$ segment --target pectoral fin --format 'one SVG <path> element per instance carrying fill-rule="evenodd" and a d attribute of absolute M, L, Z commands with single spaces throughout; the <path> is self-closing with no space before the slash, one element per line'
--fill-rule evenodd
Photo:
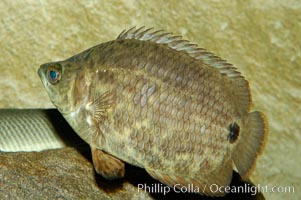
<path fill-rule="evenodd" d="M 110 91 L 106 91 L 104 92 L 99 94 L 96 99 L 94 99 L 92 103 L 89 105 L 88 110 L 90 113 L 91 111 L 91 116 L 93 116 L 93 120 L 94 119 L 99 123 L 100 123 L 105 119 L 107 114 L 107 110 L 112 107 L 115 103 L 116 99 L 116 96 L 114 92 Z"/>
<path fill-rule="evenodd" d="M 124 163 L 120 160 L 106 153 L 101 150 L 91 147 L 92 155 L 92 156 L 94 167 L 97 173 L 101 175 L 105 178 L 109 180 L 117 179 L 119 178 L 123 178 L 125 173 L 125 167 Z"/>
<path fill-rule="evenodd" d="M 86 110 L 87 111 L 89 118 L 89 123 L 93 122 L 92 123 L 93 134 L 92 141 L 94 144 L 94 146 L 102 146 L 105 142 L 105 138 L 102 131 L 100 127 L 108 117 L 109 109 L 115 104 L 116 100 L 116 96 L 114 92 L 110 91 L 106 91 L 104 92 L 100 92 L 93 101 L 88 104 L 87 103 Z"/>

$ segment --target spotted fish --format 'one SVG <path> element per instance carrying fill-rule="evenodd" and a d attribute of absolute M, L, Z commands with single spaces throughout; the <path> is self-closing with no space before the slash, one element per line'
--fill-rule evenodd
<path fill-rule="evenodd" d="M 233 168 L 244 178 L 248 177 L 254 168 L 257 156 L 262 153 L 267 136 L 267 127 L 263 113 L 258 111 L 250 111 L 251 96 L 248 82 L 235 67 L 211 53 L 173 34 L 142 27 L 125 30 L 114 40 L 95 46 L 65 60 L 41 65 L 38 72 L 44 86 L 51 100 L 78 135 L 90 145 L 95 170 L 104 177 L 110 180 L 123 177 L 125 172 L 124 167 L 124 162 L 143 168 L 154 178 L 167 185 L 179 187 L 193 185 L 199 188 L 199 193 L 211 196 L 222 196 L 226 194 L 221 191 L 210 191 L 209 185 L 228 186 L 231 181 Z"/>

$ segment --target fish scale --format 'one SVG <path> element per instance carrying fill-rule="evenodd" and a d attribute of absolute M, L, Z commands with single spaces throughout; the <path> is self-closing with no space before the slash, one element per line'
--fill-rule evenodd
<path fill-rule="evenodd" d="M 124 118 L 117 119 L 115 127 L 118 127 L 119 120 L 129 124 L 128 126 L 131 127 L 137 126 L 138 119 L 144 119 L 141 115 L 141 105 L 137 103 L 137 100 L 135 100 L 137 94 L 142 95 L 141 93 L 143 85 L 143 81 L 139 81 L 142 79 L 133 78 L 138 80 L 134 88 L 128 88 L 127 90 L 136 92 L 130 96 L 122 97 L 117 97 L 121 99 L 128 98 L 127 102 L 126 104 L 134 105 L 134 113 L 128 111 L 128 109 L 125 109 L 122 113 L 126 113 Z M 177 113 L 176 115 L 172 114 L 170 116 L 170 120 L 175 122 L 177 125 L 176 130 L 179 130 L 179 133 L 182 134 L 185 126 L 183 121 L 177 122 L 183 118 L 184 108 L 183 104 L 187 101 L 184 97 L 178 99 L 175 103 L 173 111 Z M 158 97 L 153 97 L 154 102 L 148 104 L 151 110 L 159 110 L 160 106 L 164 104 L 167 99 L 167 96 L 161 97 L 163 93 L 164 94 L 174 94 L 173 89 L 172 92 L 164 91 L 164 93 L 160 91 Z M 174 150 L 176 153 L 178 149 L 167 149 L 168 140 L 163 140 L 163 144 L 160 144 L 160 139 L 154 146 L 159 146 L 163 153 L 163 157 L 167 159 L 173 159 L 177 156 L 169 157 L 169 155 L 173 155 Z M 143 130 L 139 136 L 129 136 L 129 137 L 137 140 L 134 142 L 130 142 L 130 144 L 134 144 L 132 148 L 136 151 L 141 152 L 141 150 L 138 145 L 147 141 L 142 140 L 144 134 L 148 134 L 153 131 L 150 127 L 149 131 L 143 132 Z M 181 157 L 181 153 L 191 152 L 187 151 L 188 147 L 186 149 L 187 144 L 193 142 L 189 140 L 185 141 L 187 136 L 190 134 L 186 134 L 188 135 L 180 135 L 182 141 L 178 141 L 179 143 L 178 148 L 176 144 L 175 146 L 182 151 L 177 152 Z M 157 123 L 165 125 L 168 125 L 165 121 L 161 120 L 162 116 L 168 117 L 168 115 L 165 115 L 164 109 L 160 112 L 156 113 L 154 118 L 150 118 L 150 120 L 153 120 L 153 123 Z M 128 84 L 129 80 L 130 74 L 123 73 L 126 78 L 123 79 L 120 84 L 127 85 L 132 85 Z M 210 148 L 215 149 L 215 147 L 209 143 L 205 148 Z M 164 133 L 166 132 L 166 128 L 161 128 L 159 132 Z M 164 134 L 160 134 L 160 136 L 155 136 L 158 138 L 166 137 Z M 128 108 L 129 105 L 120 105 L 120 107 L 124 108 Z M 124 132 L 121 126 L 121 129 L 115 132 Z M 134 119 L 134 117 L 137 121 L 128 120 L 131 118 Z M 158 85 L 157 87 L 157 91 L 161 89 Z M 175 94 L 173 99 L 177 99 Z M 189 164 L 189 160 L 184 162 Z M 144 151 L 148 151 L 148 149 L 144 149 Z M 116 153 L 121 155 L 121 152 Z M 118 78 L 122 78 L 119 75 Z M 126 91 L 125 94 L 129 94 Z M 125 161 L 127 159 L 124 157 Z M 142 163 L 144 161 L 139 161 Z M 160 165 L 164 165 L 163 163 Z"/>
<path fill-rule="evenodd" d="M 187 187 L 192 183 L 200 188 L 199 193 L 211 196 L 222 196 L 226 193 L 221 191 L 214 193 L 205 186 L 213 183 L 219 186 L 226 186 L 230 185 L 234 164 L 242 177 L 248 177 L 254 168 L 257 156 L 262 152 L 267 136 L 267 130 L 264 115 L 258 111 L 250 112 L 251 98 L 248 81 L 230 64 L 204 49 L 200 48 L 179 36 L 141 27 L 137 29 L 133 28 L 123 32 L 114 40 L 93 47 L 64 61 L 53 62 L 42 65 L 38 71 L 49 97 L 78 135 L 90 145 L 92 154 L 93 162 L 96 172 L 111 180 L 124 176 L 124 162 L 144 168 L 151 176 L 168 185 L 173 186 L 179 183 Z"/>

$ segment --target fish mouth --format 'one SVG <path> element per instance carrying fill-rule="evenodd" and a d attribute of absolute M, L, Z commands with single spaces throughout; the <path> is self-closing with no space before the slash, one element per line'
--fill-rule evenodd
<path fill-rule="evenodd" d="M 41 79 L 42 79 L 43 76 L 44 78 L 44 70 L 43 66 L 44 65 L 40 66 L 37 72 Z"/>
<path fill-rule="evenodd" d="M 40 67 L 37 72 L 39 76 L 43 83 L 44 84 L 43 80 L 44 78 L 43 68 L 41 67 Z"/>
<path fill-rule="evenodd" d="M 38 70 L 38 72 L 37 72 L 40 77 L 42 76 L 42 71 L 41 66 Z"/>
<path fill-rule="evenodd" d="M 45 71 L 43 67 L 44 66 L 40 66 L 40 67 L 37 72 L 44 87 L 46 88 L 47 84 L 47 80 L 46 79 L 44 71 L 45 73 Z"/>

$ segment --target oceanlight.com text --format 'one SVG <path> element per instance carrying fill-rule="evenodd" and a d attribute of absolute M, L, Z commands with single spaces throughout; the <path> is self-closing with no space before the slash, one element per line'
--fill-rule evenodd
<path fill-rule="evenodd" d="M 252 195 L 255 195 L 260 192 L 263 193 L 294 193 L 294 187 L 292 186 L 278 186 L 264 185 L 258 184 L 257 186 L 248 184 L 245 184 L 241 186 L 219 186 L 216 184 L 210 184 L 212 185 L 208 185 L 204 186 L 207 187 L 209 186 L 209 190 L 213 193 L 248 193 Z"/>
<path fill-rule="evenodd" d="M 292 193 L 296 192 L 294 186 L 278 186 L 264 185 L 258 184 L 257 186 L 248 184 L 247 182 L 246 184 L 239 186 L 220 186 L 216 184 L 210 184 L 212 185 L 207 184 L 204 188 L 201 188 L 193 184 L 189 184 L 184 186 L 180 184 L 176 184 L 172 187 L 159 183 L 155 184 L 149 184 L 151 185 L 143 184 L 138 184 L 138 192 L 159 193 L 165 195 L 171 192 L 180 193 L 203 193 L 208 190 L 212 193 L 244 193 L 248 193 L 252 195 L 255 195 L 260 192 L 263 193 Z"/>

